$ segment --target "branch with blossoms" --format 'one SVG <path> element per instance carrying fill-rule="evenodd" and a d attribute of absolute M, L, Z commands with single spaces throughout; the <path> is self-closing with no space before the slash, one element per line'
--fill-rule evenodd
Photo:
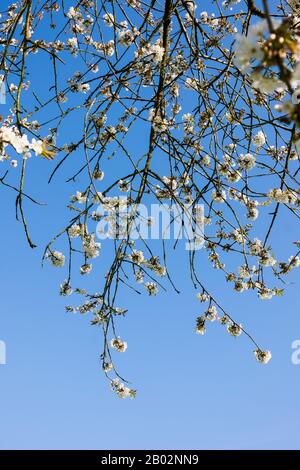
<path fill-rule="evenodd" d="M 28 192 L 27 183 L 37 158 L 45 158 L 49 167 L 49 184 L 61 173 L 70 189 L 70 199 L 66 204 L 70 212 L 70 219 L 48 243 L 43 259 L 67 272 L 59 290 L 62 296 L 76 295 L 80 297 L 79 305 L 66 307 L 67 312 L 92 315 L 91 322 L 102 330 L 101 366 L 114 391 L 121 398 L 134 397 L 136 392 L 121 376 L 115 363 L 114 352 L 126 353 L 128 344 L 118 333 L 118 317 L 128 315 L 127 306 L 120 306 L 124 289 L 153 296 L 170 287 L 179 293 L 168 259 L 174 250 L 185 251 L 185 245 L 177 238 L 171 246 L 161 235 L 161 248 L 144 234 L 158 222 L 141 210 L 154 204 L 161 210 L 178 210 L 164 229 L 176 228 L 181 237 L 187 235 L 185 226 L 178 224 L 178 214 L 188 217 L 192 248 L 186 251 L 191 284 L 195 288 L 197 300 L 206 305 L 203 313 L 195 317 L 195 332 L 204 335 L 210 322 L 217 322 L 233 337 L 248 336 L 258 363 L 266 364 L 271 358 L 271 352 L 262 347 L 242 323 L 224 307 L 218 297 L 203 280 L 207 276 L 199 269 L 205 257 L 216 272 L 215 279 L 221 274 L 236 293 L 254 292 L 262 301 L 283 295 L 286 275 L 300 265 L 298 240 L 290 239 L 290 257 L 281 260 L 273 233 L 280 231 L 279 216 L 299 222 L 299 189 L 300 113 L 298 88 L 300 81 L 300 12 L 298 2 L 291 0 L 275 3 L 264 0 L 261 9 L 253 0 L 217 0 L 210 3 L 214 13 L 199 10 L 193 0 L 170 0 L 142 2 L 138 0 L 80 0 L 67 8 L 62 1 L 23 0 L 9 6 L 0 18 L 1 80 L 6 88 L 9 107 L 0 127 L 0 160 L 5 172 L 0 177 L 0 187 L 17 192 L 17 204 L 29 246 L 33 246 L 23 204 L 38 203 Z M 96 292 L 90 292 L 84 277 L 91 276 L 105 247 L 111 259 Z M 45 83 L 32 84 L 39 56 L 48 64 Z M 100 245 L 104 225 L 113 241 Z M 69 124 L 74 130 L 71 143 L 64 130 Z M 74 287 L 79 276 L 81 287 Z"/>

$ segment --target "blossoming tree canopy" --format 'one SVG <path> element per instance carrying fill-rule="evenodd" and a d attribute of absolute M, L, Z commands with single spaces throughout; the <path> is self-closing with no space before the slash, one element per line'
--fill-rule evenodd
<path fill-rule="evenodd" d="M 201 234 L 194 230 L 192 248 L 185 253 L 192 282 L 199 301 L 206 305 L 202 314 L 195 319 L 197 333 L 203 336 L 210 322 L 218 322 L 233 338 L 245 334 L 253 344 L 256 360 L 265 365 L 272 355 L 247 332 L 246 317 L 241 325 L 240 312 L 228 312 L 221 299 L 204 284 L 200 260 L 207 257 L 217 277 L 222 273 L 233 290 L 239 293 L 251 291 L 263 300 L 283 293 L 284 277 L 300 264 L 299 254 L 300 244 L 291 233 L 289 258 L 280 259 L 272 242 L 273 232 L 282 228 L 277 223 L 278 217 L 299 219 L 300 84 L 300 3 L 295 0 L 265 1 L 228 0 L 207 2 L 206 12 L 192 0 L 113 0 L 65 2 L 61 1 L 20 0 L 5 7 L 2 2 L 0 34 L 1 56 L 1 89 L 6 91 L 6 105 L 2 105 L 0 129 L 0 190 L 14 189 L 17 195 L 17 209 L 28 242 L 33 248 L 37 242 L 30 229 L 30 206 L 35 202 L 30 196 L 30 174 L 39 158 L 44 157 L 49 168 L 49 184 L 62 172 L 70 188 L 70 200 L 58 201 L 69 208 L 70 217 L 45 248 L 44 259 L 64 272 L 60 288 L 61 296 L 76 294 L 75 306 L 66 306 L 67 311 L 92 315 L 92 324 L 100 326 L 103 333 L 101 364 L 113 390 L 122 398 L 135 396 L 135 391 L 120 378 L 114 352 L 125 353 L 128 345 L 118 330 L 118 317 L 128 315 L 123 296 L 118 295 L 120 286 L 154 295 L 169 286 L 177 290 L 168 266 L 168 246 L 162 238 L 160 252 L 151 239 L 131 230 L 140 216 L 140 206 L 178 207 L 188 212 L 192 227 L 199 226 L 199 206 L 203 207 Z M 107 272 L 98 282 L 97 293 L 86 290 L 84 277 L 93 275 L 92 267 L 98 263 L 103 250 L 108 250 L 111 258 Z M 107 223 L 114 240 L 100 244 L 102 222 Z M 43 81 L 36 78 L 37 65 L 43 61 Z M 82 286 L 75 288 L 72 279 L 81 273 Z M 185 250 L 185 244 L 175 242 L 170 249 Z M 72 140 L 64 129 L 73 125 Z M 146 216 L 147 227 L 158 221 Z"/>

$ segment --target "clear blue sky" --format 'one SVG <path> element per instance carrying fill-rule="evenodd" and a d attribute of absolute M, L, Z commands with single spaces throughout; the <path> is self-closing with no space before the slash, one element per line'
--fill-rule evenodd
<path fill-rule="evenodd" d="M 224 286 L 219 292 L 226 306 L 255 333 L 260 343 L 272 349 L 273 359 L 265 368 L 256 362 L 251 351 L 252 347 L 245 338 L 232 339 L 218 325 L 213 324 L 205 337 L 199 337 L 193 333 L 195 314 L 201 311 L 191 292 L 186 291 L 181 295 L 169 294 L 155 298 L 127 298 L 130 313 L 120 326 L 123 335 L 129 342 L 129 349 L 119 362 L 128 376 L 138 385 L 139 393 L 135 401 L 118 399 L 108 389 L 97 360 L 101 337 L 97 329 L 90 326 L 86 317 L 69 316 L 63 312 L 63 302 L 56 294 L 58 273 L 47 268 L 42 270 L 39 264 L 39 250 L 33 254 L 25 247 L 22 233 L 13 220 L 13 209 L 6 208 L 5 230 L 1 230 L 2 263 L 0 310 L 0 338 L 7 343 L 7 366 L 0 366 L 0 449 L 64 448 L 73 449 L 136 449 L 271 448 L 299 448 L 299 404 L 300 366 L 291 365 L 291 342 L 300 337 L 299 300 L 299 287 L 291 286 L 286 297 L 265 303 L 256 301 L 252 296 L 232 295 Z M 43 217 L 42 223 L 47 225 L 47 217 Z"/>
<path fill-rule="evenodd" d="M 119 400 L 108 388 L 98 360 L 101 349 L 101 333 L 89 324 L 90 317 L 66 314 L 64 310 L 65 300 L 57 296 L 58 285 L 64 278 L 63 273 L 48 266 L 41 267 L 42 252 L 51 235 L 62 227 L 67 213 L 64 208 L 68 198 L 79 187 L 63 185 L 66 173 L 61 173 L 50 186 L 46 185 L 50 163 L 31 159 L 29 186 L 32 195 L 49 202 L 45 208 L 26 206 L 33 239 L 39 242 L 38 248 L 32 252 L 26 245 L 22 228 L 14 219 L 14 194 L 0 185 L 2 212 L 0 237 L 1 257 L 0 336 L 7 346 L 7 364 L 0 367 L 0 449 L 277 449 L 300 449 L 299 422 L 300 367 L 291 363 L 291 343 L 300 337 L 299 296 L 299 271 L 289 278 L 292 282 L 284 297 L 262 302 L 253 293 L 235 294 L 230 291 L 221 274 L 207 267 L 204 252 L 202 276 L 211 287 L 215 287 L 224 305 L 236 320 L 244 324 L 262 346 L 272 350 L 273 360 L 266 366 L 259 365 L 252 354 L 253 347 L 246 337 L 230 338 L 218 324 L 210 324 L 206 336 L 200 337 L 194 333 L 195 317 L 203 312 L 182 266 L 185 254 L 172 257 L 170 262 L 176 272 L 175 277 L 182 292 L 179 296 L 170 291 L 155 298 L 125 293 L 122 305 L 129 306 L 129 315 L 118 323 L 120 334 L 129 344 L 127 353 L 119 356 L 120 370 L 139 388 L 136 400 Z M 281 243 L 287 234 L 297 239 L 297 228 L 282 218 L 278 224 L 280 230 L 273 242 Z M 282 242 L 283 259 L 287 252 Z M 106 250 L 111 241 L 102 243 Z M 71 137 L 71 128 L 65 132 Z M 0 166 L 0 177 L 4 167 Z"/>

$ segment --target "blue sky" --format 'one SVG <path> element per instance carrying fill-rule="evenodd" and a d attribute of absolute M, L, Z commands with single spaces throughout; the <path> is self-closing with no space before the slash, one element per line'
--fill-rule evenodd
<path fill-rule="evenodd" d="M 182 295 L 168 294 L 153 299 L 127 298 L 130 314 L 120 327 L 122 334 L 129 342 L 128 350 L 118 363 L 140 389 L 135 401 L 118 399 L 108 389 L 98 363 L 101 337 L 97 329 L 90 326 L 87 317 L 70 316 L 64 313 L 62 300 L 56 295 L 58 273 L 39 267 L 39 252 L 33 254 L 24 245 L 22 234 L 17 229 L 11 211 L 7 210 L 5 231 L 1 231 L 2 261 L 0 336 L 7 343 L 7 365 L 0 367 L 0 392 L 1 400 L 0 449 L 77 449 L 156 449 L 299 448 L 298 424 L 300 417 L 299 405 L 300 367 L 291 364 L 291 342 L 300 337 L 297 287 L 293 285 L 285 298 L 265 303 L 229 293 L 226 286 L 218 290 L 224 302 L 256 335 L 260 342 L 272 349 L 273 359 L 265 368 L 255 361 L 250 343 L 244 338 L 232 339 L 214 323 L 203 338 L 193 334 L 195 314 L 201 309 L 186 290 Z"/>
<path fill-rule="evenodd" d="M 290 283 L 284 296 L 270 301 L 259 301 L 253 293 L 236 294 L 231 291 L 219 272 L 209 269 L 204 252 L 201 261 L 201 276 L 216 292 L 226 309 L 253 334 L 261 346 L 272 350 L 273 360 L 266 366 L 261 366 L 254 358 L 252 345 L 245 336 L 233 339 L 217 324 L 209 325 L 207 335 L 200 337 L 194 333 L 195 319 L 203 311 L 189 282 L 184 252 L 170 257 L 170 266 L 182 294 L 178 295 L 170 290 L 154 298 L 125 291 L 121 293 L 122 306 L 129 307 L 128 317 L 119 320 L 119 332 L 129 345 L 126 354 L 116 357 L 120 370 L 139 389 L 136 400 L 120 400 L 110 392 L 100 366 L 101 332 L 89 324 L 90 317 L 64 313 L 65 299 L 58 297 L 58 285 L 65 278 L 62 272 L 40 264 L 43 250 L 50 237 L 60 229 L 69 215 L 65 208 L 69 195 L 79 189 L 75 184 L 65 185 L 64 181 L 74 162 L 67 163 L 65 173 L 58 174 L 50 186 L 46 181 L 54 164 L 34 158 L 28 162 L 29 172 L 27 187 L 33 195 L 49 203 L 46 207 L 25 205 L 33 240 L 38 242 L 38 248 L 33 251 L 26 245 L 22 226 L 14 220 L 14 193 L 0 185 L 2 212 L 0 237 L 1 261 L 0 340 L 5 341 L 7 349 L 7 365 L 0 365 L 0 449 L 277 449 L 300 449 L 299 429 L 300 411 L 299 407 L 300 367 L 291 363 L 292 341 L 300 339 L 299 296 L 299 272 L 289 276 Z M 277 234 L 272 241 L 279 246 L 283 258 L 286 254 L 285 238 L 297 239 L 298 227 L 283 217 L 278 221 Z M 101 276 L 101 257 L 92 279 L 85 282 L 97 285 L 97 276 Z M 140 133 L 131 145 L 142 147 L 144 135 Z M 71 139 L 73 128 L 65 128 L 66 135 Z M 111 241 L 107 240 L 102 245 L 108 252 Z M 36 68 L 36 80 L 42 72 Z"/>

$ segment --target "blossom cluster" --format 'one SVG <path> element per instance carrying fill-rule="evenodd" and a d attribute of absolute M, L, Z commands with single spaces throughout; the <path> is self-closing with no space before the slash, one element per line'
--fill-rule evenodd
<path fill-rule="evenodd" d="M 0 127 L 0 161 L 10 160 L 10 156 L 7 154 L 6 149 L 10 145 L 17 154 L 22 155 L 23 159 L 27 159 L 31 157 L 32 153 L 30 152 L 34 151 L 36 156 L 41 156 L 45 157 L 49 159 L 53 158 L 54 152 L 48 149 L 47 148 L 45 142 L 41 140 L 37 140 L 34 138 L 30 141 L 27 135 L 20 132 L 16 126 L 5 126 Z M 12 160 L 12 166 L 17 166 L 13 163 L 16 160 Z"/>
<path fill-rule="evenodd" d="M 190 252 L 187 258 L 192 285 L 199 291 L 197 298 L 207 305 L 204 312 L 196 318 L 196 332 L 201 336 L 213 325 L 221 325 L 226 335 L 236 338 L 245 334 L 254 345 L 254 354 L 259 363 L 266 364 L 271 358 L 271 352 L 261 348 L 247 331 L 246 318 L 233 318 L 204 282 L 203 269 L 213 268 L 213 283 L 216 290 L 221 279 L 239 295 L 255 294 L 264 301 L 283 294 L 287 275 L 300 266 L 300 242 L 293 239 L 293 232 L 280 234 L 278 247 L 273 232 L 282 228 L 277 220 L 297 220 L 299 208 L 300 115 L 298 89 L 300 78 L 299 2 L 292 0 L 277 2 L 245 2 L 226 0 L 201 12 L 194 0 L 176 3 L 166 0 L 162 5 L 151 7 L 137 0 L 127 0 L 121 4 L 103 1 L 82 0 L 65 6 L 65 2 L 21 2 L 12 4 L 2 14 L 0 28 L 0 45 L 3 65 L 0 80 L 6 86 L 9 109 L 0 129 L 0 161 L 17 167 L 19 154 L 26 161 L 32 154 L 54 160 L 49 163 L 51 182 L 60 172 L 67 171 L 68 191 L 65 201 L 72 217 L 49 242 L 44 255 L 51 265 L 64 271 L 58 292 L 63 296 L 79 296 L 78 305 L 65 307 L 69 313 L 90 314 L 103 335 L 102 368 L 118 397 L 135 397 L 135 391 L 121 381 L 113 357 L 126 352 L 128 345 L 118 334 L 118 319 L 127 315 L 127 309 L 119 306 L 120 286 L 153 298 L 168 286 L 180 292 L 171 272 L 169 260 L 183 245 L 177 238 L 171 246 L 163 240 L 160 246 L 145 238 L 138 229 L 132 237 L 130 228 L 137 227 L 139 204 L 154 202 L 171 212 L 171 204 L 188 208 L 192 227 L 204 218 L 204 234 L 192 233 L 196 249 L 204 239 L 203 250 Z M 8 185 L 16 190 L 26 237 L 31 242 L 22 204 L 23 184 L 8 181 Z M 43 78 L 37 87 L 30 66 L 44 64 Z M 92 293 L 87 286 L 92 286 L 90 273 L 95 276 L 98 291 Z M 157 221 L 145 215 L 145 226 L 154 228 Z M 0 181 L 16 177 L 15 172 L 8 170 Z M 204 216 L 196 212 L 199 203 L 204 206 Z M 292 251 L 286 254 L 285 249 L 292 240 Z M 100 243 L 106 233 L 111 240 Z M 82 285 L 74 288 L 77 277 Z"/>

